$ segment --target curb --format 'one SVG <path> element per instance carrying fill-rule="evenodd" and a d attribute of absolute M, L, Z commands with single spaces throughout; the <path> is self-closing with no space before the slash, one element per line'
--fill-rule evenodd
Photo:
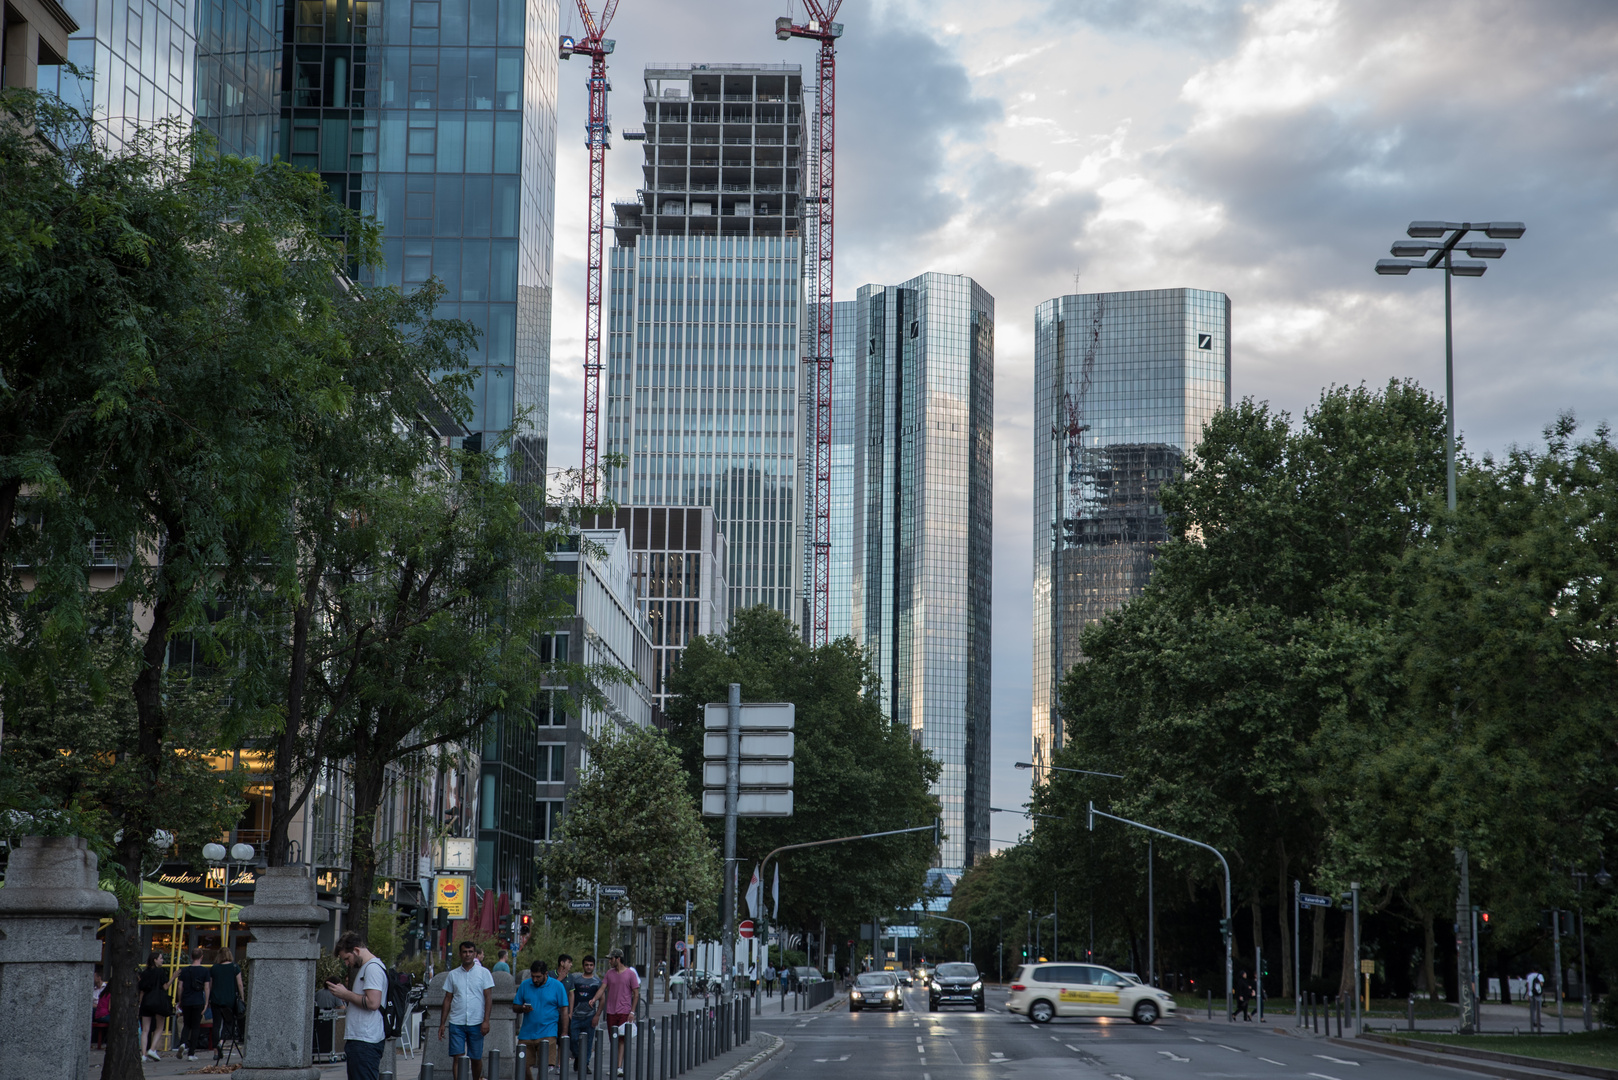
<path fill-rule="evenodd" d="M 760 1033 L 773 1040 L 772 1044 L 720 1075 L 716 1080 L 735 1080 L 747 1074 L 781 1052 L 787 1047 L 784 1038 L 765 1032 Z"/>
<path fill-rule="evenodd" d="M 1488 1065 L 1490 1070 L 1504 1077 L 1537 1079 L 1549 1075 L 1594 1077 L 1603 1080 L 1618 1078 L 1618 1070 L 1500 1052 L 1368 1034 L 1362 1042 L 1332 1038 L 1330 1042 L 1347 1047 L 1365 1048 L 1367 1043 L 1374 1044 L 1379 1052 L 1407 1059 L 1432 1063 L 1434 1057 L 1453 1061 Z"/>

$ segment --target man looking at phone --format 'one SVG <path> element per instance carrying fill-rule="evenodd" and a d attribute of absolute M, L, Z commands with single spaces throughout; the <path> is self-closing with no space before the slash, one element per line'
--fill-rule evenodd
<path fill-rule="evenodd" d="M 518 986 L 514 997 L 513 1006 L 520 1019 L 518 1038 L 526 1050 L 526 1067 L 524 1080 L 533 1080 L 534 1070 L 540 1070 L 539 1080 L 545 1080 L 551 1072 L 559 1072 L 559 1068 L 550 1065 L 551 1051 L 569 1021 L 568 993 L 559 979 L 549 978 L 547 961 L 535 959 L 530 966 L 529 977 Z"/>

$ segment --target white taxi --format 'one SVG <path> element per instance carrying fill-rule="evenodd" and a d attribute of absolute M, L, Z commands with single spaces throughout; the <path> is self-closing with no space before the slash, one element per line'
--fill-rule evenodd
<path fill-rule="evenodd" d="M 1054 962 L 1021 966 L 1013 978 L 1007 1008 L 1009 1012 L 1026 1015 L 1035 1023 L 1047 1023 L 1056 1017 L 1127 1017 L 1141 1024 L 1151 1024 L 1175 1011 L 1174 1001 L 1167 992 L 1131 981 L 1112 969 L 1092 964 Z"/>

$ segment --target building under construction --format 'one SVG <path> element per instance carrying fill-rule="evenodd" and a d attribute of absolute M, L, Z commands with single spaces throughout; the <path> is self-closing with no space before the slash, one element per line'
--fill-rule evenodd
<path fill-rule="evenodd" d="M 1229 299 L 1223 294 L 1193 288 L 1063 296 L 1043 303 L 1036 311 L 1036 446 L 1034 566 L 1033 761 L 1043 764 L 1064 739 L 1059 698 L 1060 680 L 1081 659 L 1080 633 L 1140 592 L 1149 577 L 1156 550 L 1169 536 L 1160 501 L 1160 487 L 1177 477 L 1212 413 L 1229 403 Z"/>

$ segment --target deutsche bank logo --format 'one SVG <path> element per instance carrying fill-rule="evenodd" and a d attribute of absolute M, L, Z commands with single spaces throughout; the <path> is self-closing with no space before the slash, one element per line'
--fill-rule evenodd
<path fill-rule="evenodd" d="M 1200 350 L 1212 350 L 1212 338 L 1211 333 L 1197 333 L 1197 348 Z"/>

